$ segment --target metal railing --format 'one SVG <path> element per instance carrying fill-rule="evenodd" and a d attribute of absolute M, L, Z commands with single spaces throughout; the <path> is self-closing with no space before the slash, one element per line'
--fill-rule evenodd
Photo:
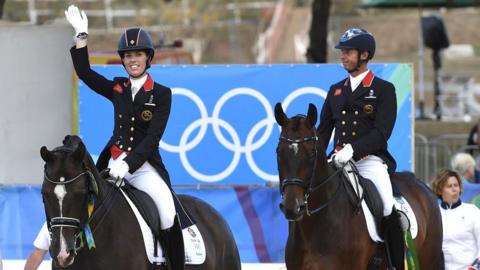
<path fill-rule="evenodd" d="M 417 133 L 415 136 L 415 173 L 417 177 L 429 184 L 434 175 L 442 168 L 449 168 L 451 159 L 454 154 L 460 152 L 469 152 L 470 149 L 474 156 L 480 154 L 478 146 L 467 146 L 466 143 L 468 138 L 468 134 L 443 134 L 437 137 L 429 139 L 425 136 Z"/>

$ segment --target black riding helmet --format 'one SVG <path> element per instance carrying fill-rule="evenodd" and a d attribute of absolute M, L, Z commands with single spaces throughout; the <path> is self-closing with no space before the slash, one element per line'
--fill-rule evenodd
<path fill-rule="evenodd" d="M 154 56 L 155 50 L 151 37 L 146 31 L 141 28 L 129 28 L 124 31 L 120 37 L 118 43 L 118 52 L 119 56 L 123 59 L 125 52 L 135 50 L 141 50 L 146 52 L 148 59 L 146 68 L 149 68 L 152 60 Z"/>
<path fill-rule="evenodd" d="M 366 30 L 359 28 L 351 28 L 346 31 L 341 37 L 338 43 L 335 47 L 337 49 L 357 49 L 360 53 L 366 51 L 369 53 L 368 60 L 372 59 L 374 55 L 375 51 L 375 40 L 372 34 Z"/>

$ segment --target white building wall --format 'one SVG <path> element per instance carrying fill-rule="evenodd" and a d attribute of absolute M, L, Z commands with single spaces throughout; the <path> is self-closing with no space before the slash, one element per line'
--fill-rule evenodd
<path fill-rule="evenodd" d="M 39 26 L 8 24 L 4 24 L 0 23 L 0 151 L 0 184 L 40 184 L 43 179 L 43 161 L 40 156 L 39 149 L 44 145 L 50 149 L 61 144 L 64 135 L 72 133 L 72 65 L 69 54 L 69 48 L 73 43 L 72 39 L 73 33 L 71 27 L 64 25 L 51 25 Z"/>

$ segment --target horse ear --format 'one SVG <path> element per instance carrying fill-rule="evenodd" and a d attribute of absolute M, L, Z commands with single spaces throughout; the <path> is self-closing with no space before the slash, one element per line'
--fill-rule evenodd
<path fill-rule="evenodd" d="M 71 136 L 70 135 L 66 135 L 63 140 L 62 142 L 64 146 L 65 145 L 66 145 L 70 139 Z"/>
<path fill-rule="evenodd" d="M 74 151 L 73 156 L 76 160 L 81 161 L 82 161 L 85 155 L 86 149 L 84 143 L 80 141 L 77 146 L 76 150 Z"/>
<path fill-rule="evenodd" d="M 316 127 L 315 126 L 317 119 L 318 114 L 317 113 L 317 109 L 315 105 L 311 103 L 309 105 L 307 116 L 307 120 L 308 124 L 312 127 Z"/>
<path fill-rule="evenodd" d="M 279 125 L 283 127 L 287 118 L 286 114 L 285 114 L 281 105 L 281 103 L 277 103 L 275 106 L 275 117 L 276 121 Z"/>
<path fill-rule="evenodd" d="M 42 158 L 45 162 L 49 162 L 53 161 L 55 157 L 46 147 L 47 146 L 42 146 L 40 150 L 40 154 Z"/>

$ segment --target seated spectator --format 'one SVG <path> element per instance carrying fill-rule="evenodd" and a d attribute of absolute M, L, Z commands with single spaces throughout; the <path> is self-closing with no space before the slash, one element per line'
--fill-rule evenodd
<path fill-rule="evenodd" d="M 432 188 L 434 192 L 440 199 L 440 211 L 442 216 L 443 232 L 443 243 L 442 247 L 445 260 L 445 270 L 455 270 L 466 269 L 477 261 L 480 256 L 480 209 L 471 204 L 461 202 L 460 195 L 464 189 L 459 174 L 452 170 L 442 169 L 435 177 L 432 182 Z"/>
<path fill-rule="evenodd" d="M 475 171 L 476 163 L 474 159 L 470 154 L 464 153 L 457 153 L 452 157 L 451 164 L 451 168 L 455 171 L 461 176 L 464 189 L 464 191 L 461 196 L 462 201 L 469 202 L 474 204 L 480 208 L 480 184 L 475 183 Z"/>
<path fill-rule="evenodd" d="M 473 182 L 480 183 L 480 137 L 479 133 L 480 129 L 480 119 L 479 121 L 475 126 L 474 125 L 470 131 L 469 136 L 467 141 L 467 145 L 468 147 L 467 152 L 472 155 L 475 159 L 477 164 L 475 171 L 475 181 Z"/>
<path fill-rule="evenodd" d="M 44 223 L 34 242 L 34 249 L 29 256 L 27 260 L 25 265 L 24 270 L 37 270 L 44 258 L 44 257 L 47 252 L 49 248 L 50 242 L 48 230 L 47 225 L 48 224 Z"/>
<path fill-rule="evenodd" d="M 478 136 L 479 132 L 479 127 L 480 127 L 479 123 L 476 123 L 471 129 L 469 133 L 467 144 L 469 146 L 476 146 L 480 145 L 480 137 Z M 471 155 L 475 155 L 474 154 L 472 149 L 475 147 L 471 147 L 469 151 Z"/>

